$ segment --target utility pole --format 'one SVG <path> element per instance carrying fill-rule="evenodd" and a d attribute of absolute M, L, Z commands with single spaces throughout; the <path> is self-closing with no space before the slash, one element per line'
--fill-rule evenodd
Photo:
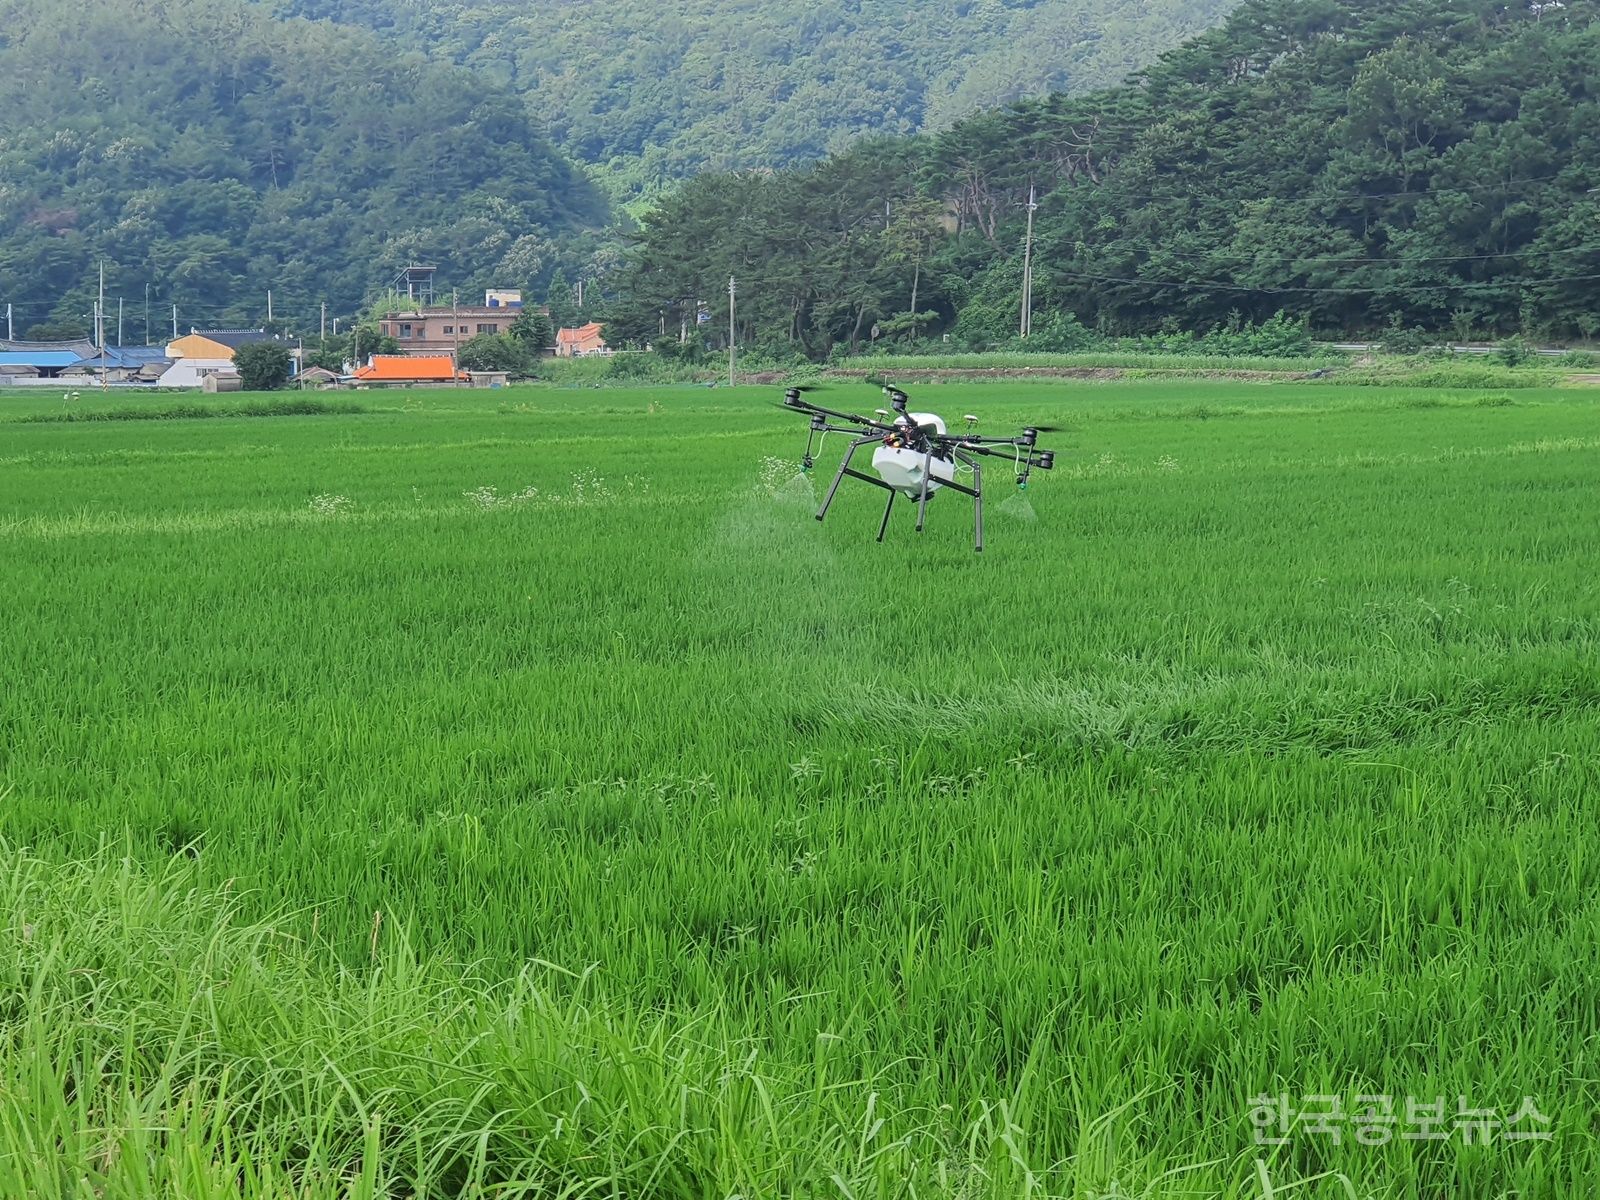
<path fill-rule="evenodd" d="M 458 292 L 456 288 L 452 288 L 452 300 L 451 305 L 452 317 L 455 322 L 452 326 L 453 332 L 452 366 L 454 372 L 459 372 L 460 327 L 458 313 Z"/>
<path fill-rule="evenodd" d="M 320 328 L 320 339 L 325 340 L 327 336 L 327 306 L 325 301 L 321 303 Z"/>
<path fill-rule="evenodd" d="M 266 292 L 267 300 L 267 321 L 270 326 L 273 322 L 273 315 L 272 292 L 270 288 Z"/>
<path fill-rule="evenodd" d="M 735 374 L 735 305 L 736 283 L 734 277 L 730 276 L 728 288 L 729 300 L 729 387 L 734 386 Z"/>
<path fill-rule="evenodd" d="M 105 344 L 105 311 L 104 288 L 104 268 L 102 259 L 99 269 L 99 282 L 98 297 L 96 305 L 96 326 L 98 335 L 97 340 L 100 354 L 102 391 L 106 390 L 107 386 Z"/>
<path fill-rule="evenodd" d="M 144 304 L 144 343 L 147 348 L 150 344 L 150 326 L 149 293 L 150 289 L 148 281 L 144 286 L 145 291 Z"/>
<path fill-rule="evenodd" d="M 6 308 L 7 334 L 8 341 L 14 339 L 12 305 L 8 302 Z"/>
<path fill-rule="evenodd" d="M 1022 301 L 1019 329 L 1019 337 L 1026 338 L 1031 331 L 1032 289 L 1032 268 L 1031 253 L 1034 224 L 1034 215 L 1038 206 L 1036 202 L 1034 186 L 1030 184 L 1030 191 L 1027 206 L 1027 227 L 1023 270 Z"/>
<path fill-rule="evenodd" d="M 172 306 L 172 338 L 175 342 L 178 337 L 178 309 L 175 303 Z"/>
<path fill-rule="evenodd" d="M 124 304 L 123 299 L 119 297 L 117 336 L 117 344 L 120 349 L 123 344 L 123 328 Z"/>

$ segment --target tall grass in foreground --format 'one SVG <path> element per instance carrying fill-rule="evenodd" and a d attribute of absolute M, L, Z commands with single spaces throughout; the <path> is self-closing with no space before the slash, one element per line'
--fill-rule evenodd
<path fill-rule="evenodd" d="M 1013 1099 L 970 1113 L 901 1110 L 873 1082 L 836 1071 L 824 1036 L 807 1063 L 776 1063 L 709 1010 L 687 1019 L 591 1008 L 579 979 L 558 999 L 544 986 L 554 974 L 534 966 L 497 985 L 430 963 L 391 931 L 365 971 L 337 970 L 275 922 L 239 920 L 227 895 L 202 891 L 180 858 L 152 876 L 104 852 L 85 863 L 46 863 L 0 845 L 0 1146 L 0 1195 L 32 1198 L 235 1197 L 651 1196 L 676 1197 L 776 1196 L 1027 1195 L 1045 1164 L 1028 1162 L 1024 1129 L 1029 1079 L 1018 1079 Z"/>

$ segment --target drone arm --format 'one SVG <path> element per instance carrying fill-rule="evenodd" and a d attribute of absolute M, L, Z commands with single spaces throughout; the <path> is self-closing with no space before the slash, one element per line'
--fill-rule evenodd
<path fill-rule="evenodd" d="M 1048 470 L 1053 468 L 1055 451 L 1032 448 L 1020 440 L 1007 440 L 997 440 L 980 444 L 965 442 L 958 443 L 957 449 L 975 455 L 1013 460 L 1027 467 Z"/>
<path fill-rule="evenodd" d="M 800 399 L 792 393 L 784 398 L 783 406 L 797 412 L 812 414 L 823 418 L 847 422 L 857 427 L 879 429 L 887 431 L 892 427 L 880 423 L 870 418 L 825 408 Z"/>

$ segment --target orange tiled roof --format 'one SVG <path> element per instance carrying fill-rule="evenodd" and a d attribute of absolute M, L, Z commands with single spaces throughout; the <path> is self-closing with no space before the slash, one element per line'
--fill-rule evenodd
<path fill-rule="evenodd" d="M 355 379 L 379 382 L 408 382 L 455 381 L 468 379 L 466 372 L 456 372 L 452 358 L 448 355 L 427 356 L 387 355 L 373 355 L 368 365 L 358 368 L 354 374 Z"/>
<path fill-rule="evenodd" d="M 592 340 L 600 340 L 600 335 L 603 328 L 602 323 L 592 322 L 583 326 L 574 328 L 564 328 L 557 331 L 557 337 L 558 343 L 580 343 Z"/>

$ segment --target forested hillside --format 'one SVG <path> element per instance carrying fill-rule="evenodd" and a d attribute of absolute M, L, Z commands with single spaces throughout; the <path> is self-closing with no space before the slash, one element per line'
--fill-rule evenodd
<path fill-rule="evenodd" d="M 619 195 L 654 187 L 698 170 L 779 166 L 820 157 L 863 135 L 943 128 L 970 112 L 1053 91 L 1080 92 L 1115 84 L 1162 52 L 1219 21 L 1234 0 L 680 0 L 614 0 L 604 5 L 567 0 L 262 0 L 285 14 L 333 19 L 372 29 L 464 64 L 525 94 L 555 140 L 585 161 L 607 165 L 604 181 Z"/>
<path fill-rule="evenodd" d="M 105 260 L 109 294 L 130 300 L 130 331 L 142 336 L 144 287 L 149 284 L 158 329 L 175 301 L 184 325 L 263 319 L 270 287 L 278 314 L 293 314 L 302 329 L 324 299 L 335 313 L 351 311 L 412 255 L 438 260 L 452 284 L 536 279 L 564 254 L 579 253 L 578 230 L 604 221 L 604 205 L 592 185 L 538 133 L 521 98 L 458 67 L 434 64 L 367 33 L 322 23 L 281 20 L 241 0 L 107 0 L 67 12 L 51 0 L 0 0 L 0 301 L 14 304 L 17 333 L 85 330 L 97 261 Z"/>
<path fill-rule="evenodd" d="M 1463 336 L 1520 331 L 1539 337 L 1594 333 L 1600 321 L 1600 37 L 1593 0 L 1538 4 L 1467 0 L 1446 7 L 1427 0 L 1248 0 L 1224 25 L 1165 57 L 1137 82 L 1086 96 L 1058 96 L 972 117 L 935 136 L 854 150 L 820 165 L 774 175 L 705 176 L 690 182 L 649 217 L 622 288 L 626 299 L 614 328 L 641 338 L 675 320 L 679 298 L 721 294 L 730 273 L 741 277 L 741 339 L 816 354 L 860 340 L 875 323 L 890 341 L 947 333 L 959 344 L 991 344 L 1017 332 L 1026 199 L 1037 188 L 1034 342 L 1039 347 L 1080 345 L 1091 328 L 1121 332 L 1197 329 L 1285 312 L 1330 333 L 1424 328 Z"/>

